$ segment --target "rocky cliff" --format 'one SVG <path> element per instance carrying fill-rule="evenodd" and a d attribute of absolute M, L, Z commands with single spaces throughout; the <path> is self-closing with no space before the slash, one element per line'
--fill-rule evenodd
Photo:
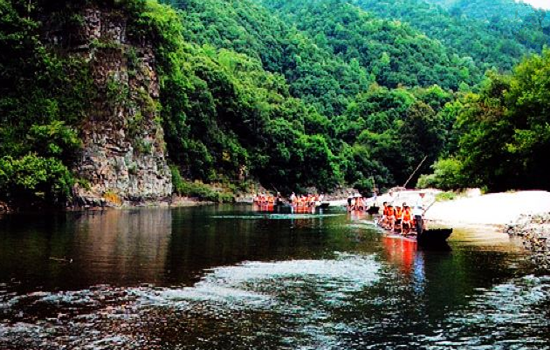
<path fill-rule="evenodd" d="M 77 204 L 82 206 L 113 205 L 163 200 L 172 194 L 171 174 L 167 162 L 163 131 L 158 110 L 159 82 L 155 67 L 155 58 L 151 43 L 134 40 L 127 34 L 128 20 L 122 11 L 97 7 L 84 8 L 78 15 L 79 23 L 73 31 L 54 26 L 48 28 L 46 36 L 52 45 L 58 45 L 71 54 L 85 59 L 89 64 L 91 75 L 96 91 L 80 129 L 84 147 L 75 171 L 82 180 L 75 188 Z"/>

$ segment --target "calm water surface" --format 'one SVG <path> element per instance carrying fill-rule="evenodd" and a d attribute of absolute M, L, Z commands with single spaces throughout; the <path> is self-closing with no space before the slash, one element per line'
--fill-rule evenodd
<path fill-rule="evenodd" d="M 316 215 L 254 212 L 249 205 L 173 209 L 152 209 L 47 215 L 14 215 L 0 218 L 0 349 L 378 349 L 409 348 L 432 349 L 550 349 L 550 276 L 537 271 L 517 242 L 511 242 L 506 235 L 475 230 L 455 230 L 446 251 L 424 251 L 409 242 L 387 238 L 360 218 L 335 209 Z"/>

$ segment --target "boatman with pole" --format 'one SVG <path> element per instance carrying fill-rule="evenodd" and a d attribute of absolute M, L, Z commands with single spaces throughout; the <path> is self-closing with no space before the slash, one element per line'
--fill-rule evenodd
<path fill-rule="evenodd" d="M 423 215 L 425 211 L 424 208 L 424 202 L 425 192 L 421 191 L 413 204 L 413 208 L 412 211 L 414 218 L 415 228 L 418 236 L 420 236 L 422 233 L 424 229 Z"/>

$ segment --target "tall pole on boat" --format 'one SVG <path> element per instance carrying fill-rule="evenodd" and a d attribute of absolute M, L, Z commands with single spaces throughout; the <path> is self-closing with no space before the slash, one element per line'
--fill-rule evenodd
<path fill-rule="evenodd" d="M 429 157 L 427 156 L 426 155 L 417 167 L 410 176 L 402 187 L 406 188 L 406 187 L 409 182 L 420 168 L 426 160 Z"/>

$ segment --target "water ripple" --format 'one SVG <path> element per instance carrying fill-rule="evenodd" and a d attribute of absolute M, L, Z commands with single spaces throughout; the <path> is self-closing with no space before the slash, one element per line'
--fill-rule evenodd
<path fill-rule="evenodd" d="M 445 320 L 443 328 L 435 331 L 437 335 L 424 337 L 424 341 L 432 345 L 432 348 L 440 348 L 461 346 L 476 349 L 512 349 L 516 348 L 527 349 L 550 349 L 549 337 L 540 337 L 536 334 L 550 334 L 550 277 L 536 277 L 531 275 L 498 285 L 486 290 L 482 290 L 482 294 L 473 298 L 469 303 L 467 308 L 453 313 Z"/>
<path fill-rule="evenodd" d="M 147 286 L 132 288 L 115 288 L 105 285 L 84 290 L 53 293 L 33 293 L 16 297 L 5 294 L 0 296 L 0 348 L 21 349 L 261 349 L 369 349 L 409 347 L 432 349 L 468 348 L 477 349 L 550 349 L 548 334 L 550 327 L 550 277 L 528 276 L 511 280 L 485 289 L 479 288 L 463 306 L 448 312 L 433 326 L 425 319 L 422 300 L 409 297 L 415 293 L 413 286 L 403 287 L 402 275 L 381 263 L 376 255 L 335 254 L 334 259 L 263 262 L 254 261 L 210 269 L 202 279 L 192 287 L 162 288 Z"/>

